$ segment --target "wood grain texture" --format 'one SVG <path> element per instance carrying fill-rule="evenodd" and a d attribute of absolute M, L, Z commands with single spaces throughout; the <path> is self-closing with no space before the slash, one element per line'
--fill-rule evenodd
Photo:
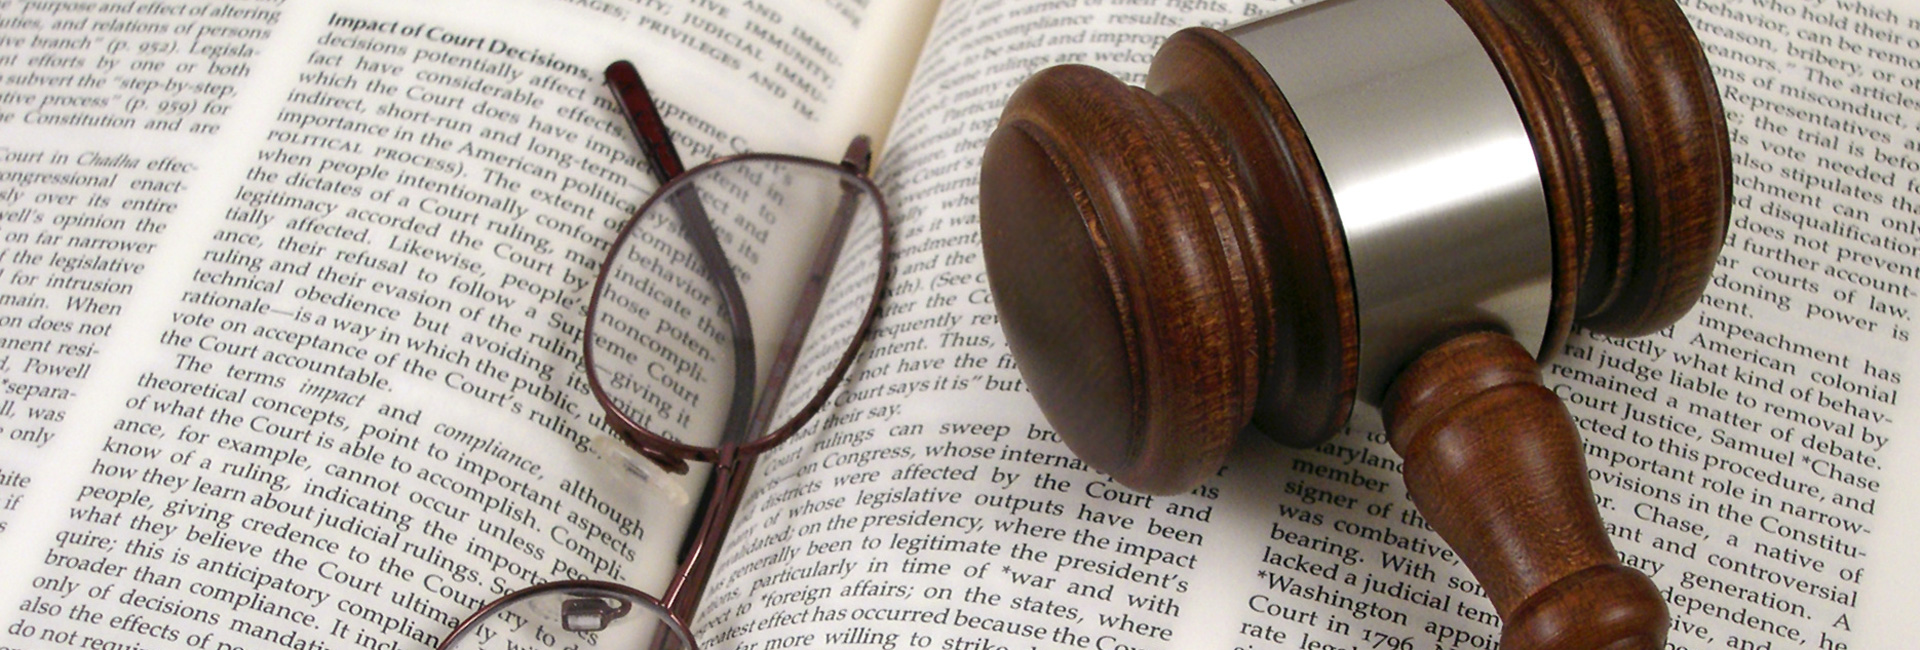
<path fill-rule="evenodd" d="M 1393 381 L 1383 408 L 1392 446 L 1403 458 L 1406 485 L 1418 508 L 1473 572 L 1506 623 L 1502 646 L 1508 650 L 1543 650 L 1549 648 L 1661 648 L 1668 619 L 1659 592 L 1644 575 L 1620 565 L 1594 505 L 1579 436 L 1562 403 L 1540 382 L 1537 365 L 1524 348 L 1505 334 L 1478 332 L 1455 337 L 1421 356 Z"/>
<path fill-rule="evenodd" d="M 1247 422 L 1258 377 L 1257 325 L 1263 303 L 1251 294 L 1267 280 L 1249 265 L 1235 226 L 1245 220 L 1246 203 L 1217 143 L 1209 142 L 1186 118 L 1144 92 L 1090 67 L 1062 66 L 1041 72 L 1014 93 L 987 148 L 981 184 L 983 242 L 990 281 L 1006 332 L 1030 388 L 1065 442 L 1087 462 L 1133 489 L 1160 494 L 1184 491 L 1218 470 L 1237 430 Z M 1090 350 L 1069 351 L 1076 336 L 1101 343 Z M 1068 286 L 1092 287 L 1085 297 Z M 1084 237 L 1084 244 L 1056 245 Z"/>
<path fill-rule="evenodd" d="M 1722 109 L 1709 66 L 1682 12 L 1669 0 L 1449 0 L 1481 38 L 1524 110 L 1556 213 L 1556 229 L 1569 219 L 1577 237 L 1576 319 L 1581 326 L 1619 336 L 1643 335 L 1668 326 L 1692 307 L 1710 280 L 1731 207 L 1731 161 Z"/>
<path fill-rule="evenodd" d="M 1222 33 L 1211 29 L 1186 29 L 1165 41 L 1146 78 L 1146 89 L 1186 115 L 1216 142 L 1228 143 L 1226 153 L 1248 203 L 1247 219 L 1241 226 L 1251 264 L 1263 268 L 1267 283 L 1255 296 L 1278 307 L 1269 309 L 1268 330 L 1260 333 L 1262 374 L 1252 422 L 1257 430 L 1283 444 L 1305 448 L 1325 441 L 1346 424 L 1355 401 L 1359 356 L 1358 313 L 1345 240 L 1330 190 L 1304 133 L 1282 93 L 1250 54 Z"/>
<path fill-rule="evenodd" d="M 1066 66 L 1037 73 L 1013 95 L 982 160 L 981 219 L 990 283 L 1021 372 L 1049 420 L 1077 455 L 1131 488 L 1161 494 L 1185 491 L 1217 471 L 1237 432 L 1250 423 L 1286 445 L 1316 445 L 1344 425 L 1354 403 L 1359 344 L 1353 275 L 1339 218 L 1317 159 L 1285 96 L 1246 51 L 1221 32 L 1197 27 L 1174 34 L 1156 57 L 1145 89 L 1131 88 L 1093 68 Z M 1730 156 L 1716 91 L 1696 41 L 1671 0 L 1449 0 L 1487 50 L 1522 113 L 1540 165 L 1553 228 L 1554 292 L 1544 356 L 1558 348 L 1574 324 L 1621 336 L 1653 332 L 1681 317 L 1705 289 L 1724 236 L 1731 194 Z M 1645 576 L 1619 564 L 1595 509 L 1577 431 L 1524 348 L 1505 335 L 1435 329 L 1432 348 L 1397 376 L 1381 405 L 1416 504 L 1480 580 L 1503 619 L 1507 650 L 1660 648 L 1668 619 L 1659 593 Z"/>

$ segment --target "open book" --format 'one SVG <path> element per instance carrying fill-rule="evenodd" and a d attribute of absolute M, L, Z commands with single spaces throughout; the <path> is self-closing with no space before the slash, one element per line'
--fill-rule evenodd
<path fill-rule="evenodd" d="M 672 570 L 690 513 L 616 479 L 595 442 L 608 436 L 580 371 L 579 335 L 590 281 L 614 233 L 654 186 L 597 75 L 606 62 L 629 57 L 647 77 L 690 163 L 748 149 L 833 157 L 856 132 L 883 143 L 876 172 L 897 220 L 893 277 L 872 339 L 828 407 L 797 437 L 765 456 L 693 627 L 706 648 L 1492 648 L 1498 620 L 1464 568 L 1410 507 L 1377 421 L 1368 418 L 1316 450 L 1285 450 L 1248 435 L 1219 477 L 1179 498 L 1135 495 L 1086 470 L 1048 431 L 1004 348 L 980 261 L 974 204 L 978 157 L 1006 96 L 1025 75 L 1054 62 L 1085 62 L 1137 81 L 1159 40 L 1182 25 L 1225 25 L 1286 3 L 1191 0 L 864 2 L 589 0 L 426 2 L 0 0 L 0 542 L 4 648 L 427 648 L 484 601 L 543 580 L 596 577 L 658 591 Z M 1873 616 L 1862 585 L 1885 584 L 1882 611 L 1900 611 L 1912 533 L 1914 445 L 1903 380 L 1920 374 L 1910 344 L 1920 268 L 1920 8 L 1849 1 L 1683 0 L 1715 69 L 1734 138 L 1737 210 L 1713 289 L 1678 326 L 1645 340 L 1613 341 L 1577 332 L 1544 375 L 1580 424 L 1602 513 L 1623 557 L 1666 590 L 1672 648 L 1861 648 Z"/>

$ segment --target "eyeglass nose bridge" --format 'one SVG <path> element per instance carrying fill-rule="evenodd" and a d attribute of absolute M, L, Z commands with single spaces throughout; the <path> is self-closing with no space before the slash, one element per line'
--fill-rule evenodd
<path fill-rule="evenodd" d="M 843 250 L 864 250 L 869 247 L 851 245 L 847 228 L 855 226 L 862 240 L 877 243 L 871 292 L 860 290 L 868 309 L 851 317 L 860 321 L 847 331 L 868 332 L 883 300 L 890 269 L 891 216 L 879 187 L 855 170 L 872 157 L 871 141 L 863 136 L 852 138 L 841 163 L 784 154 L 750 153 L 708 161 L 655 190 L 613 242 L 615 251 L 623 247 L 647 215 L 686 198 L 707 196 L 704 192 L 685 192 L 681 183 L 693 184 L 718 175 L 778 167 L 818 180 L 822 189 L 838 188 L 838 203 L 829 213 L 840 234 L 826 233 L 814 267 L 803 274 L 809 281 L 798 293 L 821 293 L 837 265 L 836 259 Z M 734 426 L 731 411 L 723 431 L 755 432 L 726 439 L 754 452 L 765 451 L 796 432 L 819 410 L 857 356 L 859 334 L 818 386 L 809 385 L 814 396 L 797 409 L 788 407 L 780 421 L 772 421 L 777 405 L 757 402 L 786 394 L 780 386 L 744 384 L 746 391 L 736 390 L 733 398 L 745 412 L 766 417 L 758 423 L 744 416 L 740 426 Z M 717 462 L 721 443 L 689 442 L 654 431 L 631 413 L 604 381 L 605 375 L 589 370 L 589 382 L 610 427 L 635 454 L 670 474 L 686 474 L 692 465 Z M 603 265 L 591 300 L 583 340 L 590 366 L 601 351 L 592 344 L 600 327 L 600 310 L 609 268 L 614 266 L 611 260 Z M 804 327 L 798 333 L 786 332 L 776 340 L 783 345 L 804 339 Z M 793 314 L 789 325 L 811 323 L 811 312 Z M 748 371 L 736 370 L 735 376 L 751 376 L 752 358 L 735 351 L 736 358 L 747 360 Z M 697 214 L 691 220 L 712 223 L 702 210 L 688 210 Z M 783 354 L 798 351 L 776 350 L 772 357 L 777 367 Z M 783 372 L 763 371 L 769 376 L 784 376 Z M 735 300 L 723 303 L 731 312 Z M 755 348 L 776 342 L 770 338 Z M 724 260 L 707 268 L 726 266 Z M 743 301 L 738 310 L 749 311 Z"/>

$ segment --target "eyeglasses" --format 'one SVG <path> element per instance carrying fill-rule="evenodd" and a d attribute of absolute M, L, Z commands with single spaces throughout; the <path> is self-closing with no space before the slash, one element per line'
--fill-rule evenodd
<path fill-rule="evenodd" d="M 685 171 L 650 96 L 633 65 L 621 60 L 604 73 L 662 185 L 623 227 L 600 270 L 583 329 L 584 362 L 592 390 L 622 442 L 599 448 L 627 483 L 675 489 L 663 474 L 684 474 L 693 462 L 713 464 L 694 530 L 685 541 L 677 574 L 659 599 L 623 584 L 589 580 L 554 581 L 513 592 L 483 607 L 453 630 L 439 648 L 466 650 L 521 648 L 696 648 L 688 626 L 759 455 L 793 435 L 820 409 L 847 372 L 878 311 L 891 238 L 890 218 L 879 191 L 865 176 L 871 155 L 864 137 L 855 139 L 841 164 L 769 153 L 728 157 Z M 757 352 L 777 344 L 774 355 L 764 358 Z"/>

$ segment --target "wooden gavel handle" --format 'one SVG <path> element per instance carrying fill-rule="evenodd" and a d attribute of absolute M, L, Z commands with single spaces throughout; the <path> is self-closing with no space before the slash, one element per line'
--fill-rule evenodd
<path fill-rule="evenodd" d="M 1476 331 L 1449 340 L 1422 355 L 1395 379 L 1382 408 L 1392 445 L 1404 460 L 1404 480 L 1418 508 L 1438 533 L 1456 550 L 1487 592 L 1504 623 L 1502 647 L 1508 650 L 1630 650 L 1662 648 L 1669 619 L 1660 592 L 1646 576 L 1620 564 L 1601 522 L 1586 475 L 1582 445 L 1564 405 L 1541 381 L 1537 363 L 1515 340 L 1503 334 Z"/>

